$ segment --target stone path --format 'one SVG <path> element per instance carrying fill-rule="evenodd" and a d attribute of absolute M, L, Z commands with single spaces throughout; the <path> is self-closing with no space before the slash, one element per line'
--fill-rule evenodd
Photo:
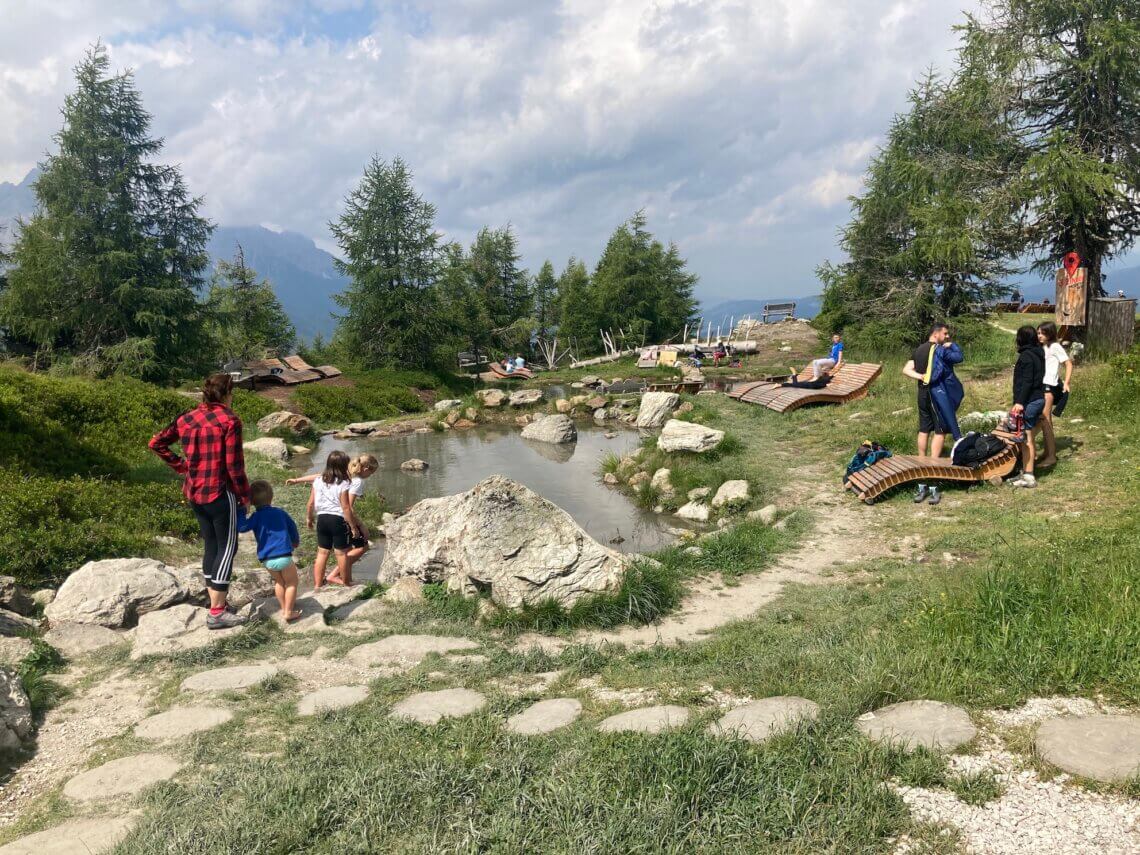
<path fill-rule="evenodd" d="M 312 716 L 319 713 L 341 709 L 363 702 L 368 696 L 368 688 L 364 686 L 334 686 L 315 691 L 305 695 L 298 701 L 297 712 L 299 716 L 304 717 Z"/>
<path fill-rule="evenodd" d="M 856 722 L 857 729 L 873 741 L 912 750 L 920 746 L 939 751 L 950 751 L 973 740 L 977 735 L 977 730 L 965 710 L 945 703 L 927 700 L 917 700 L 898 703 L 861 715 Z"/>
<path fill-rule="evenodd" d="M 504 726 L 507 731 L 520 735 L 535 735 L 548 733 L 571 724 L 580 716 L 582 709 L 581 702 L 574 698 L 556 698 L 537 702 L 525 710 L 509 718 Z"/>
<path fill-rule="evenodd" d="M 212 692 L 247 689 L 279 673 L 278 667 L 271 665 L 246 665 L 221 668 L 200 672 L 185 679 L 180 686 L 183 691 Z"/>
<path fill-rule="evenodd" d="M 1058 718 L 1043 723 L 1037 731 L 1035 743 L 1037 751 L 1042 759 L 1070 773 L 1102 782 L 1121 782 L 1140 774 L 1140 717 L 1120 715 L 1092 715 L 1088 716 Z"/>
<path fill-rule="evenodd" d="M 684 707 L 669 705 L 660 705 L 631 710 L 608 717 L 599 724 L 597 730 L 608 733 L 629 732 L 656 734 L 672 728 L 683 726 L 689 719 L 689 710 Z"/>
<path fill-rule="evenodd" d="M 760 743 L 773 736 L 793 728 L 802 720 L 819 718 L 819 706 L 810 700 L 793 696 L 782 696 L 758 700 L 733 710 L 709 726 L 709 733 L 716 736 L 734 737 Z"/>
<path fill-rule="evenodd" d="M 135 735 L 143 739 L 158 740 L 173 739 L 212 729 L 233 719 L 233 713 L 228 709 L 216 707 L 176 707 L 152 716 L 138 723 L 134 729 Z"/>
<path fill-rule="evenodd" d="M 73 820 L 24 837 L 0 847 L 0 855 L 95 855 L 109 850 L 119 843 L 130 831 L 137 819 L 133 814 L 123 816 Z"/>
<path fill-rule="evenodd" d="M 85 802 L 136 794 L 150 785 L 172 778 L 181 768 L 181 763 L 169 755 L 148 753 L 126 757 L 111 761 L 74 777 L 64 785 L 63 794 L 72 801 Z"/>
<path fill-rule="evenodd" d="M 467 638 L 426 635 L 392 635 L 375 642 L 358 646 L 349 651 L 346 658 L 353 663 L 364 666 L 377 665 L 399 666 L 407 669 L 418 664 L 428 655 L 432 653 L 444 654 L 455 651 L 479 648 L 477 643 Z"/>
<path fill-rule="evenodd" d="M 424 692 L 410 696 L 393 706 L 391 714 L 395 717 L 412 720 L 423 724 L 434 725 L 444 718 L 462 717 L 470 714 L 484 707 L 487 699 L 480 693 L 462 688 L 444 690 Z"/>

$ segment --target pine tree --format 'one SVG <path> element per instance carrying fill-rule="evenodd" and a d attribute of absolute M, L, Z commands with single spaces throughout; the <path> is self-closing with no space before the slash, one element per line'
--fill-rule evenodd
<path fill-rule="evenodd" d="M 425 366 L 434 361 L 435 345 L 447 327 L 437 286 L 441 270 L 440 236 L 434 228 L 435 208 L 414 191 L 411 172 L 400 157 L 388 163 L 375 156 L 366 168 L 360 184 L 346 199 L 344 213 L 329 226 L 343 253 L 345 260 L 337 260 L 337 267 L 353 281 L 335 301 L 346 310 L 338 325 L 337 337 L 348 358 L 356 360 L 365 368 L 403 364 Z"/>
<path fill-rule="evenodd" d="M 149 135 L 150 122 L 130 72 L 111 74 L 106 49 L 97 43 L 76 69 L 76 90 L 65 98 L 63 127 L 54 138 L 59 150 L 46 158 L 34 186 L 39 210 L 20 228 L 13 250 L 8 284 L 0 296 L 0 325 L 7 330 L 10 344 L 51 358 L 70 354 L 95 371 L 124 373 L 151 379 L 168 379 L 198 371 L 202 362 L 202 312 L 197 297 L 208 262 L 206 245 L 213 226 L 198 214 L 201 199 L 190 196 L 178 168 L 151 162 L 162 150 L 162 141 Z"/>
<path fill-rule="evenodd" d="M 467 255 L 467 264 L 474 288 L 481 298 L 485 312 L 494 330 L 502 330 L 529 316 L 532 303 L 527 272 L 519 267 L 520 256 L 512 227 L 508 225 L 498 229 L 482 228 L 477 235 Z"/>
<path fill-rule="evenodd" d="M 296 338 L 295 329 L 276 296 L 269 280 L 258 280 L 257 273 L 245 264 L 243 248 L 238 244 L 233 262 L 219 261 L 207 298 L 207 329 L 220 363 L 235 359 L 245 360 L 264 357 L 267 351 L 286 353 L 291 350 Z"/>
<path fill-rule="evenodd" d="M 560 341 L 585 353 L 599 347 L 597 341 L 600 320 L 589 275 L 583 262 L 572 257 L 558 280 L 558 301 L 560 322 L 558 332 Z"/>
<path fill-rule="evenodd" d="M 533 283 L 533 291 L 534 313 L 537 324 L 537 332 L 540 337 L 545 338 L 551 328 L 558 325 L 558 288 L 553 265 L 548 259 L 541 268 Z"/>

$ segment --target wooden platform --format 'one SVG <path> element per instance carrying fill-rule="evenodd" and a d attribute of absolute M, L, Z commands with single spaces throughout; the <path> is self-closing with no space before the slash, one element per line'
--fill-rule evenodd
<path fill-rule="evenodd" d="M 674 381 L 650 383 L 646 385 L 646 391 L 655 392 L 668 392 L 680 394 L 695 394 L 701 390 L 704 385 L 704 381 L 699 380 L 695 381 Z"/>
<path fill-rule="evenodd" d="M 515 368 L 509 373 L 505 370 L 499 362 L 491 362 L 488 367 L 490 372 L 500 379 L 508 380 L 519 379 L 532 379 L 534 375 L 528 368 Z"/>
<path fill-rule="evenodd" d="M 781 413 L 788 412 L 808 404 L 841 404 L 862 398 L 867 394 L 870 386 L 882 372 L 882 364 L 862 363 L 858 364 L 843 364 L 829 385 L 820 389 L 785 387 L 779 383 L 769 380 L 738 384 L 729 392 L 729 396 L 743 402 L 760 405 Z M 799 375 L 799 380 L 811 380 L 810 368 Z"/>
<path fill-rule="evenodd" d="M 934 458 L 909 455 L 898 455 L 883 459 L 869 467 L 852 474 L 846 487 L 856 493 L 861 500 L 870 505 L 879 497 L 895 487 L 908 483 L 933 481 L 988 482 L 996 486 L 1015 469 L 1018 458 L 1018 447 L 1010 435 L 995 431 L 995 435 L 1007 440 L 1006 448 L 976 468 L 953 465 L 949 458 Z"/>

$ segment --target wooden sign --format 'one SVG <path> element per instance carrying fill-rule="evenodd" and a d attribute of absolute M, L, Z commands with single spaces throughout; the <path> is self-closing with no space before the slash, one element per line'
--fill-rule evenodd
<path fill-rule="evenodd" d="M 1056 271 L 1056 322 L 1058 326 L 1081 327 L 1086 326 L 1087 308 L 1087 268 L 1076 266 L 1080 263 L 1075 253 L 1070 253 L 1065 259 L 1063 267 Z"/>

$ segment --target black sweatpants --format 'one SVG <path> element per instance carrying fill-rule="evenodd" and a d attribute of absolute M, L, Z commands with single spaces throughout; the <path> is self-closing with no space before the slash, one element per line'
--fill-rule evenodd
<path fill-rule="evenodd" d="M 208 588 L 224 592 L 228 590 L 237 548 L 237 515 L 238 503 L 235 495 L 227 490 L 220 496 L 207 504 L 189 503 L 199 523 L 204 543 L 203 574 Z"/>

